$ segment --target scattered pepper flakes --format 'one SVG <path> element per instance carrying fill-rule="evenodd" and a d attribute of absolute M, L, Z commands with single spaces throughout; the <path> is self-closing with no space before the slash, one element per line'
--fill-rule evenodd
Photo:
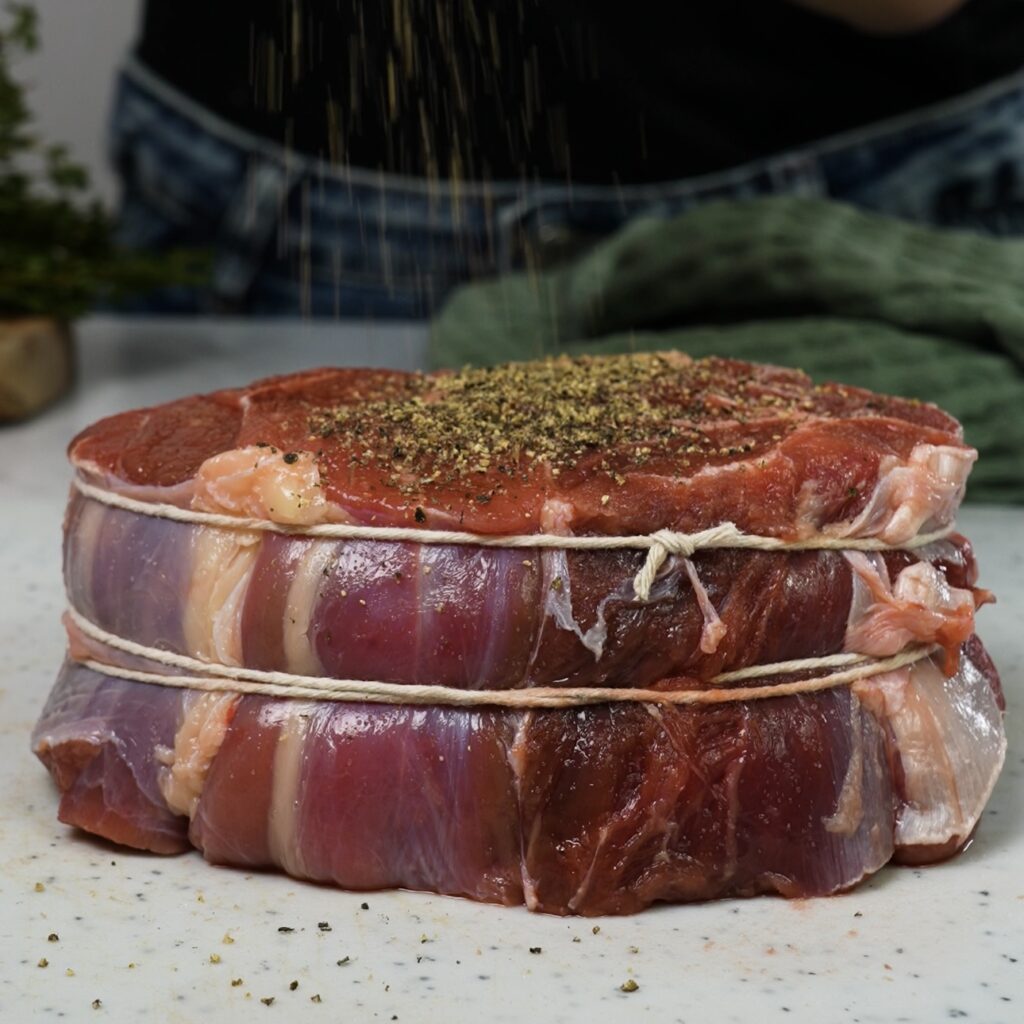
<path fill-rule="evenodd" d="M 275 997 L 271 996 L 269 997 L 264 997 L 260 999 L 261 1003 L 269 1007 L 275 1002 Z"/>
<path fill-rule="evenodd" d="M 416 522 L 422 523 L 426 521 L 426 514 L 424 510 L 420 505 L 415 508 L 414 517 Z"/>
<path fill-rule="evenodd" d="M 243 978 L 235 978 L 237 979 L 232 979 L 230 983 L 232 987 L 240 987 L 243 983 Z"/>
<path fill-rule="evenodd" d="M 331 932 L 332 929 L 328 921 L 320 921 L 317 926 L 320 932 Z"/>
<path fill-rule="evenodd" d="M 45 891 L 45 885 L 41 882 L 36 882 L 34 886 L 34 891 L 38 893 Z"/>
<path fill-rule="evenodd" d="M 528 951 L 532 954 L 542 954 L 542 947 L 536 946 L 538 947 L 530 947 Z"/>
<path fill-rule="evenodd" d="M 366 901 L 360 904 L 360 909 L 365 911 L 369 909 L 369 905 Z"/>
<path fill-rule="evenodd" d="M 65 971 L 65 975 L 68 977 L 72 977 L 76 975 L 72 968 L 68 967 Z"/>
<path fill-rule="evenodd" d="M 51 932 L 47 937 L 48 942 L 54 943 L 59 941 L 59 936 L 56 932 Z"/>
<path fill-rule="evenodd" d="M 298 453 L 294 452 L 287 452 L 282 455 L 282 458 L 285 463 L 290 465 L 295 463 L 298 461 L 299 457 Z"/>
<path fill-rule="evenodd" d="M 629 947 L 629 952 L 632 954 L 638 954 L 639 952 L 639 948 L 634 945 Z"/>
<path fill-rule="evenodd" d="M 293 933 L 295 929 L 289 926 L 279 926 L 277 929 L 278 933 L 286 934 Z"/>
<path fill-rule="evenodd" d="M 713 417 L 743 423 L 795 415 L 809 403 L 802 391 L 790 393 L 748 387 L 750 379 L 723 370 L 716 359 L 685 361 L 670 354 L 633 354 L 607 357 L 565 357 L 486 368 L 471 368 L 440 376 L 416 374 L 392 382 L 379 382 L 370 400 L 313 409 L 308 423 L 311 434 L 338 439 L 349 450 L 351 464 L 385 470 L 384 484 L 415 500 L 415 521 L 424 522 L 423 487 L 440 483 L 442 487 L 493 469 L 512 478 L 543 465 L 554 479 L 589 453 L 615 445 L 630 467 L 646 465 L 655 451 L 686 450 L 712 457 L 750 452 L 756 446 L 746 441 L 722 449 L 693 423 Z M 625 481 L 615 466 L 602 467 L 617 484 Z M 486 503 L 502 489 L 502 484 L 474 499 Z"/>
<path fill-rule="evenodd" d="M 596 935 L 600 933 L 600 926 L 596 925 L 592 927 L 592 934 Z"/>
<path fill-rule="evenodd" d="M 638 983 L 633 979 L 628 979 L 619 986 L 621 992 L 630 993 L 637 991 L 639 987 Z"/>
<path fill-rule="evenodd" d="M 217 964 L 221 963 L 221 958 L 219 954 L 214 953 L 209 956 L 209 962 L 212 964 Z"/>
<path fill-rule="evenodd" d="M 573 944 L 574 943 L 579 943 L 583 940 L 578 936 L 574 936 L 572 939 Z"/>
<path fill-rule="evenodd" d="M 289 985 L 289 991 L 295 991 L 299 986 L 299 982 L 296 980 L 292 980 Z"/>
<path fill-rule="evenodd" d="M 344 966 L 348 965 L 351 961 L 351 957 L 347 955 L 336 962 L 338 966 Z"/>
<path fill-rule="evenodd" d="M 94 1010 L 100 1009 L 102 1005 L 101 999 L 97 998 L 92 1001 L 91 1005 Z"/>
<path fill-rule="evenodd" d="M 318 1004 L 322 1002 L 321 996 L 318 992 L 310 997 L 310 1002 Z"/>
<path fill-rule="evenodd" d="M 49 966 L 49 962 L 47 958 L 44 957 L 39 960 L 37 964 L 38 968 L 45 968 Z"/>
<path fill-rule="evenodd" d="M 234 944 L 235 940 L 230 933 L 225 933 L 221 942 L 226 945 Z"/>

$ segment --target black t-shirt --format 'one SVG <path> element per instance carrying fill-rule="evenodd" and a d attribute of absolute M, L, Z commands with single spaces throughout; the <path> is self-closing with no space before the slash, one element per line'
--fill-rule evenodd
<path fill-rule="evenodd" d="M 719 169 L 956 95 L 1024 66 L 1024 0 L 973 0 L 940 26 L 911 36 L 875 38 L 778 0 L 284 0 L 148 0 L 137 54 L 146 65 L 223 118 L 291 148 L 344 164 L 429 177 L 567 180 L 600 183 L 669 180 Z"/>

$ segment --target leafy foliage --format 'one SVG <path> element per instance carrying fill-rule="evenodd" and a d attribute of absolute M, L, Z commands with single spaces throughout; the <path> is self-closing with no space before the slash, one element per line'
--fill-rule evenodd
<path fill-rule="evenodd" d="M 205 275 L 206 257 L 183 251 L 160 256 L 126 252 L 113 245 L 111 221 L 99 202 L 88 197 L 88 177 L 84 168 L 73 162 L 64 146 L 45 144 L 34 132 L 23 88 L 12 75 L 14 59 L 39 47 L 36 11 L 26 3 L 8 1 L 0 15 L 0 316 L 40 314 L 69 320 L 99 302 L 175 283 L 201 283 Z"/>

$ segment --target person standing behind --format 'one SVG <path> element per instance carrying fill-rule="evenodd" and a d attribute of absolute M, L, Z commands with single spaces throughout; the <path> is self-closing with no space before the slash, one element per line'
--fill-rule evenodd
<path fill-rule="evenodd" d="M 1005 233 L 1024 233 L 1024 1 L 1002 0 L 697 0 L 683 5 L 640 0 L 626 8 L 607 0 L 394 0 L 224 0 L 147 0 L 138 44 L 121 77 L 112 123 L 113 155 L 123 186 L 119 239 L 139 248 L 195 246 L 213 251 L 213 277 L 209 291 L 170 290 L 147 300 L 150 309 L 320 316 L 417 317 L 429 315 L 457 284 L 517 268 L 549 265 L 571 257 L 635 216 L 668 217 L 709 199 L 778 194 L 828 196 L 911 220 Z"/>

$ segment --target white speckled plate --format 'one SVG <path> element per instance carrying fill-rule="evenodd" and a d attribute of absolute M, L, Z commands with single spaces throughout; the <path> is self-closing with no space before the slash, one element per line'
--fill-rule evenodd
<path fill-rule="evenodd" d="M 62 446 L 78 427 L 106 412 L 280 369 L 349 359 L 336 329 L 302 332 L 306 347 L 283 354 L 277 328 L 248 341 L 243 368 L 228 372 L 238 353 L 219 328 L 193 332 L 203 361 L 185 362 L 179 339 L 145 367 L 117 377 L 127 346 L 125 329 L 99 324 L 87 339 L 108 373 L 72 402 L 26 427 L 0 433 L 0 637 L 4 666 L 0 683 L 0 1021 L 273 1021 L 622 1021 L 707 1022 L 936 1021 L 957 1018 L 995 1024 L 1018 1024 L 1024 1017 L 1024 729 L 1016 711 L 1024 702 L 1021 609 L 1024 604 L 1024 511 L 968 507 L 960 522 L 977 547 L 984 584 L 997 592 L 1001 603 L 980 613 L 980 631 L 1001 670 L 1009 704 L 1010 757 L 973 845 L 954 862 L 924 870 L 889 868 L 848 896 L 794 903 L 772 898 L 659 908 L 631 918 L 559 919 L 451 899 L 403 892 L 359 895 L 207 865 L 198 854 L 166 859 L 121 850 L 70 831 L 56 821 L 56 795 L 45 771 L 28 752 L 28 735 L 62 657 L 59 533 L 66 483 Z M 423 342 L 407 329 L 385 336 L 393 363 L 416 361 Z"/>

